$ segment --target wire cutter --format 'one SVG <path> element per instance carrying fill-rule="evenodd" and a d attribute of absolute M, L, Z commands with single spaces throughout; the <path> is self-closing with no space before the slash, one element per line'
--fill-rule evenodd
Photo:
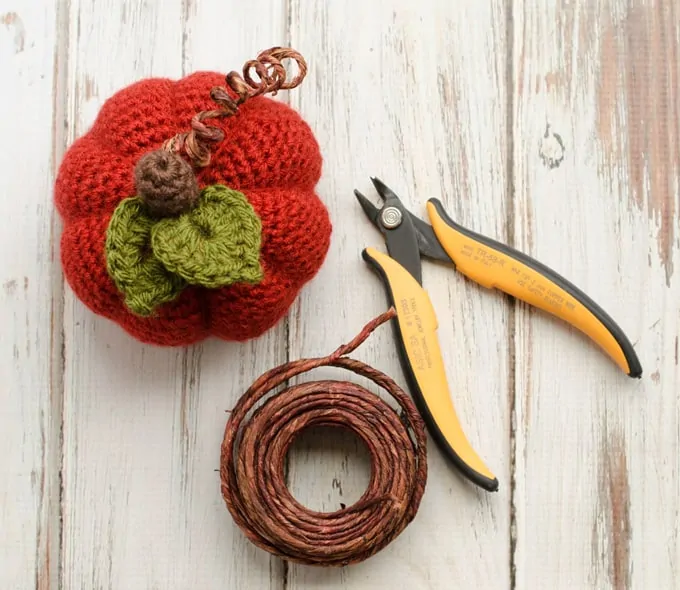
<path fill-rule="evenodd" d="M 388 255 L 370 247 L 362 250 L 362 257 L 383 280 L 389 301 L 397 311 L 394 323 L 401 363 L 415 401 L 434 440 L 465 477 L 487 491 L 498 491 L 498 481 L 471 446 L 465 435 L 458 419 L 449 393 L 446 375 L 437 336 L 438 321 L 428 294 L 422 287 L 421 257 L 448 263 L 470 279 L 489 289 L 495 288 L 568 322 L 596 342 L 627 375 L 638 379 L 642 374 L 642 368 L 632 345 L 621 329 L 607 313 L 578 288 L 543 264 L 508 246 L 465 228 L 450 219 L 439 200 L 434 198 L 427 200 L 427 211 L 431 225 L 409 212 L 395 193 L 377 178 L 370 178 L 383 202 L 382 207 L 377 207 L 358 191 L 354 192 L 365 213 L 385 238 Z"/>

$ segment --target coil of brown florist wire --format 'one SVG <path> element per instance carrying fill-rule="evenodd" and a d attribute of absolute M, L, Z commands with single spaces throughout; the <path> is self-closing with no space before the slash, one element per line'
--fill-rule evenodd
<path fill-rule="evenodd" d="M 220 477 L 222 495 L 235 523 L 255 545 L 288 561 L 314 565 L 339 566 L 360 562 L 375 554 L 398 536 L 416 515 L 425 487 L 427 475 L 426 439 L 423 421 L 410 397 L 388 376 L 364 363 L 348 357 L 377 327 L 396 316 L 396 311 L 392 308 L 367 324 L 353 340 L 326 357 L 297 360 L 277 367 L 260 376 L 240 399 L 229 416 L 221 449 Z M 345 427 L 361 439 L 368 449 L 371 459 L 371 474 L 367 490 L 355 504 L 334 512 L 324 513 L 310 510 L 295 500 L 285 484 L 284 466 L 287 453 L 294 439 L 304 430 L 313 426 Z M 340 367 L 370 380 L 391 396 L 400 405 L 400 413 L 374 393 L 355 383 L 333 380 L 308 382 L 287 387 L 277 393 L 272 392 L 293 377 L 321 366 Z M 248 420 L 248 415 L 263 398 L 271 394 L 269 398 L 256 408 Z"/>

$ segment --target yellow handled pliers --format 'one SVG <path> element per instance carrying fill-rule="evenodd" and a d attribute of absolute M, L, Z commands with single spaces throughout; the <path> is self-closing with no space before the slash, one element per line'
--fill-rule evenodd
<path fill-rule="evenodd" d="M 632 345 L 621 329 L 608 314 L 583 292 L 551 269 L 515 249 L 462 227 L 449 218 L 439 200 L 431 198 L 426 204 L 431 225 L 409 212 L 395 193 L 376 177 L 372 181 L 383 202 L 382 207 L 377 207 L 358 191 L 354 192 L 366 215 L 385 237 L 388 255 L 370 247 L 362 250 L 362 256 L 381 277 L 385 285 L 390 303 L 396 308 L 395 326 L 401 362 L 415 401 L 433 438 L 444 452 L 470 481 L 489 491 L 498 490 L 498 481 L 470 445 L 458 420 L 448 389 L 447 379 L 436 333 L 438 325 L 436 315 L 427 292 L 422 287 L 421 256 L 448 263 L 472 280 L 487 288 L 496 288 L 564 320 L 584 333 L 599 345 L 628 376 L 638 378 L 642 375 L 642 368 Z"/>

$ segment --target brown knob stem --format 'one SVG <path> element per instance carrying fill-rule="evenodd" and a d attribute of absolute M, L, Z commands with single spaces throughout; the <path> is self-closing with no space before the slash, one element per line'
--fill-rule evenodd
<path fill-rule="evenodd" d="M 199 195 L 199 187 L 192 168 L 179 154 L 160 149 L 147 153 L 140 158 L 135 169 L 135 182 L 138 196 L 143 200 L 151 214 L 160 217 L 175 216 L 192 208 L 197 202 Z"/>

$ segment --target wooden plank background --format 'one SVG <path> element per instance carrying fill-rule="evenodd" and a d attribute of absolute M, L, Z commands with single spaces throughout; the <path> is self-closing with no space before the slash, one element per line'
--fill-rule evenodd
<path fill-rule="evenodd" d="M 0 0 L 0 179 L 5 213 L 0 217 L 0 545 L 1 589 L 142 589 L 491 588 L 680 588 L 680 419 L 678 345 L 680 321 L 680 9 L 674 0 L 431 0 L 411 1 L 233 0 Z M 335 570 L 290 566 L 253 547 L 234 526 L 219 494 L 219 448 L 228 409 L 259 374 L 284 360 L 328 353 L 386 307 L 382 284 L 359 257 L 363 246 L 382 246 L 380 237 L 356 207 L 353 188 L 372 194 L 369 175 L 383 177 L 419 215 L 428 196 L 439 196 L 455 219 L 474 230 L 517 246 L 577 283 L 616 318 L 634 343 L 646 372 L 640 382 L 628 379 L 586 339 L 564 324 L 426 262 L 423 277 L 439 316 L 439 335 L 454 400 L 471 441 L 501 480 L 499 493 L 487 494 L 463 481 L 430 444 L 428 487 L 416 520 L 386 549 L 361 565 Z M 258 340 L 241 345 L 212 341 L 170 351 L 138 344 L 112 324 L 88 312 L 64 284 L 59 263 L 60 221 L 53 208 L 52 185 L 65 149 L 90 126 L 103 102 L 121 87 L 147 76 L 178 77 L 203 68 L 227 72 L 267 47 L 279 44 L 298 48 L 311 65 L 302 87 L 274 98 L 290 102 L 313 127 L 324 154 L 324 174 L 317 190 L 329 208 L 335 231 L 327 261 L 280 325 Z M 310 506 L 330 510 L 358 498 L 368 479 L 368 458 L 351 438 L 317 431 L 299 440 L 290 459 L 289 484 L 295 496 Z M 391 331 L 381 328 L 356 354 L 404 383 Z"/>

